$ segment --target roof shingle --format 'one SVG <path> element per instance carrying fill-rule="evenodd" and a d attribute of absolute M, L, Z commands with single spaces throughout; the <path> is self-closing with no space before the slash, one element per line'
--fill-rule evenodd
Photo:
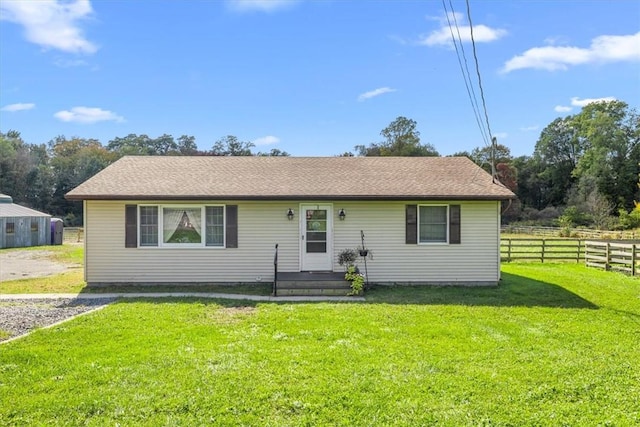
<path fill-rule="evenodd" d="M 69 200 L 126 199 L 161 199 L 184 200 L 217 199 L 463 199 L 506 199 L 515 197 L 511 191 L 498 183 L 494 183 L 490 175 L 465 157 L 254 157 L 124 156 L 65 195 Z"/>

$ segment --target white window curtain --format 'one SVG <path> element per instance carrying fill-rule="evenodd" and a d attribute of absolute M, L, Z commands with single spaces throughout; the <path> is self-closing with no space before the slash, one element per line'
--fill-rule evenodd
<path fill-rule="evenodd" d="M 202 209 L 200 208 L 191 208 L 189 209 L 185 209 L 185 211 L 190 220 L 192 225 L 199 235 L 202 235 L 202 228 L 201 217 Z"/>
<path fill-rule="evenodd" d="M 163 242 L 167 243 L 180 224 L 183 215 L 185 211 L 184 209 L 168 208 L 163 208 Z"/>

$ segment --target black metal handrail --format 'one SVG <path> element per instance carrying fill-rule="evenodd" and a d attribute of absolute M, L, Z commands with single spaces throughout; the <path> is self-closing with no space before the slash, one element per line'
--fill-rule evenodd
<path fill-rule="evenodd" d="M 274 275 L 272 293 L 273 296 L 277 296 L 277 290 L 278 270 L 278 244 L 275 244 L 274 263 Z"/>

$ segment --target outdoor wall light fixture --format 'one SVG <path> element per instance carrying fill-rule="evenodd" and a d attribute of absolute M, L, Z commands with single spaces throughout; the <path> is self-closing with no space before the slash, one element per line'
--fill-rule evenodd
<path fill-rule="evenodd" d="M 294 218 L 294 213 L 293 209 L 289 208 L 286 215 L 289 220 L 293 220 Z"/>
<path fill-rule="evenodd" d="M 346 214 L 344 210 L 345 209 L 340 209 L 338 213 L 338 216 L 340 220 L 345 220 L 346 216 Z"/>

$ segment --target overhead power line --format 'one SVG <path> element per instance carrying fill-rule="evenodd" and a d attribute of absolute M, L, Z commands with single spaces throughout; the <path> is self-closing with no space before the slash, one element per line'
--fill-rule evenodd
<path fill-rule="evenodd" d="M 467 11 L 467 15 L 469 23 L 470 29 L 470 33 L 473 50 L 473 54 L 475 62 L 476 70 L 481 97 L 488 133 L 493 142 L 493 138 L 490 125 L 486 104 L 480 71 L 475 42 L 473 29 L 473 25 L 471 17 L 470 6 L 469 0 L 466 0 Z"/>
<path fill-rule="evenodd" d="M 492 134 L 480 70 L 475 40 L 469 0 L 466 0 L 466 6 L 467 18 L 469 22 L 470 36 L 477 80 L 480 95 L 484 118 L 484 126 L 482 122 L 479 104 L 471 77 L 460 31 L 452 2 L 452 0 L 449 0 L 450 13 L 453 18 L 453 26 L 452 24 L 445 0 L 442 1 L 443 6 L 458 60 L 465 84 L 466 90 L 472 106 L 478 127 L 486 146 L 490 147 L 490 162 L 492 178 L 496 180 L 495 156 L 497 140 Z M 454 34 L 454 25 L 458 37 Z M 464 59 L 464 68 L 462 63 Z"/>
<path fill-rule="evenodd" d="M 445 10 L 445 14 L 456 53 L 456 54 L 465 85 L 468 97 L 470 101 L 476 122 L 485 144 L 489 145 L 489 139 L 481 122 L 479 107 L 473 84 L 471 78 L 459 28 L 451 0 L 449 0 L 449 3 L 457 35 L 457 40 L 455 35 L 445 0 L 442 0 L 443 7 Z"/>

